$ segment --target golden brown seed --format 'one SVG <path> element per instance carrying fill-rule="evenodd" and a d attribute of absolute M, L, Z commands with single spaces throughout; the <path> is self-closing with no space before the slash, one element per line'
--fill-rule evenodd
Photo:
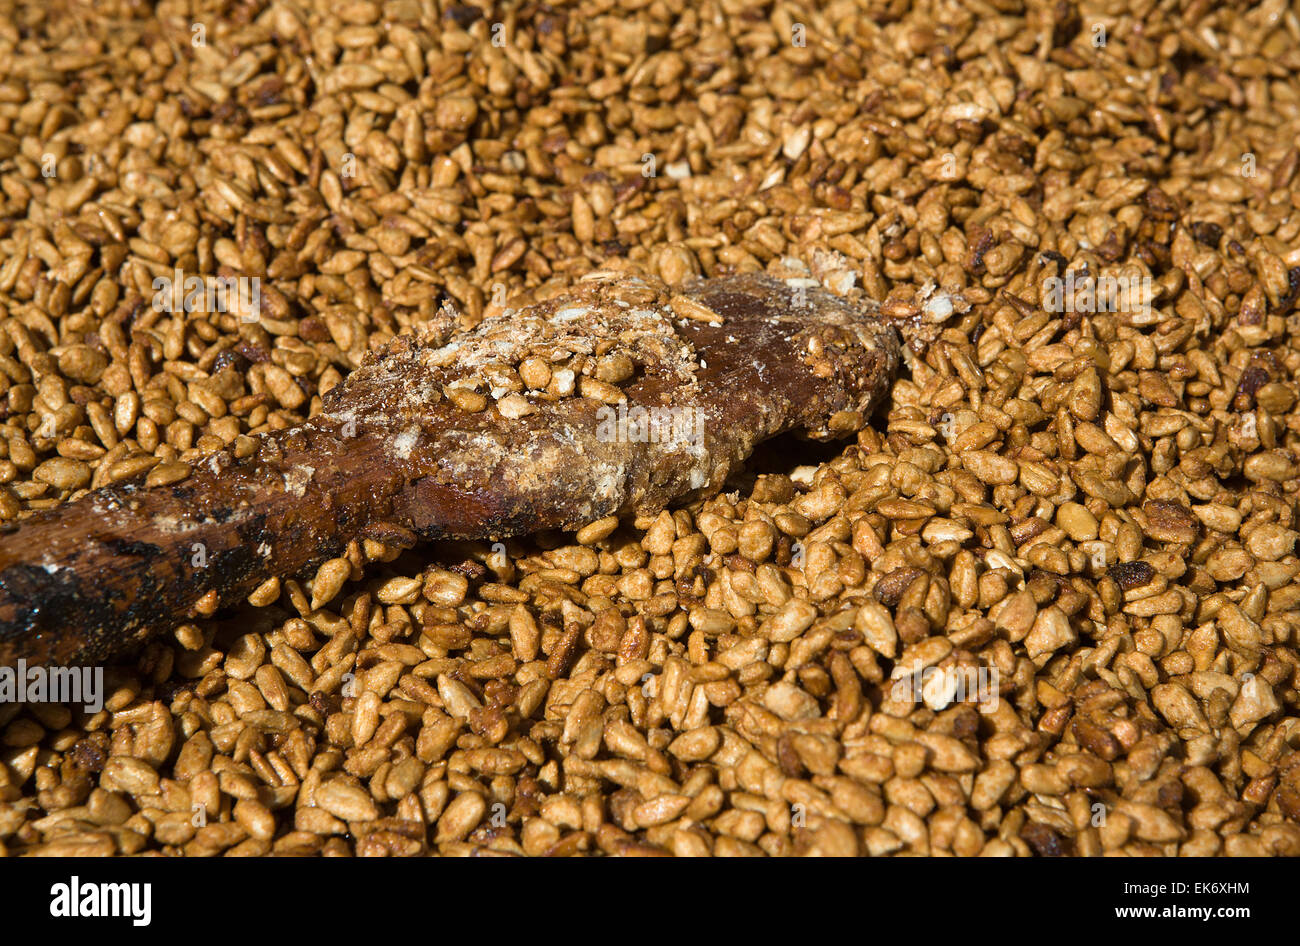
<path fill-rule="evenodd" d="M 485 409 L 487 401 L 484 395 L 464 387 L 449 387 L 443 390 L 448 399 L 459 409 L 471 413 L 476 413 Z"/>
<path fill-rule="evenodd" d="M 376 599 L 385 604 L 413 604 L 418 598 L 424 584 L 419 578 L 411 577 L 395 577 L 381 585 L 376 594 Z"/>
<path fill-rule="evenodd" d="M 423 585 L 423 593 L 425 598 L 434 604 L 446 607 L 455 607 L 463 601 L 468 589 L 468 579 L 459 574 L 439 569 L 435 569 L 430 572 Z"/>
<path fill-rule="evenodd" d="M 579 381 L 579 392 L 583 398 L 591 398 L 609 404 L 619 403 L 628 400 L 624 392 L 614 385 L 590 376 L 584 376 Z"/>
<path fill-rule="evenodd" d="M 273 576 L 260 584 L 248 597 L 248 603 L 256 607 L 265 607 L 277 600 L 280 593 L 280 582 L 278 578 Z"/>
<path fill-rule="evenodd" d="M 580 529 L 575 535 L 576 540 L 583 545 L 593 545 L 603 540 L 613 533 L 619 523 L 618 517 L 610 516 L 588 524 Z"/>
<path fill-rule="evenodd" d="M 483 796 L 473 791 L 466 791 L 456 796 L 447 807 L 438 821 L 436 839 L 438 844 L 462 839 L 480 822 L 487 811 L 488 806 Z"/>
<path fill-rule="evenodd" d="M 535 357 L 530 357 L 521 362 L 518 370 L 521 379 L 528 388 L 536 390 L 546 389 L 551 380 L 551 369 L 545 360 Z"/>
<path fill-rule="evenodd" d="M 90 482 L 91 471 L 84 462 L 64 457 L 56 457 L 45 461 L 36 468 L 33 474 L 35 478 L 60 490 L 74 490 L 85 486 Z"/>
<path fill-rule="evenodd" d="M 321 783 L 314 792 L 314 801 L 317 806 L 331 814 L 347 822 L 363 822 L 375 820 L 379 814 L 378 810 L 370 796 L 363 789 L 349 784 L 339 778 Z"/>
<path fill-rule="evenodd" d="M 965 468 L 969 470 L 982 482 L 989 485 L 1009 484 L 1016 482 L 1019 470 L 1015 462 L 991 452 L 978 450 L 971 450 L 962 454 L 962 462 Z"/>
<path fill-rule="evenodd" d="M 775 642 L 787 642 L 793 640 L 805 631 L 817 617 L 817 609 L 807 602 L 799 599 L 791 599 L 777 614 L 764 625 L 764 636 Z"/>
<path fill-rule="evenodd" d="M 526 607 L 520 603 L 512 610 L 509 620 L 509 632 L 514 654 L 518 659 L 527 661 L 535 658 L 538 651 L 540 632 L 536 622 Z"/>
<path fill-rule="evenodd" d="M 603 357 L 598 360 L 594 374 L 598 380 L 616 385 L 632 377 L 635 367 L 630 357 L 622 352 Z"/>
<path fill-rule="evenodd" d="M 718 313 L 693 299 L 683 296 L 675 295 L 670 299 L 669 304 L 675 314 L 680 318 L 714 324 L 722 324 L 723 318 Z"/>
<path fill-rule="evenodd" d="M 110 482 L 117 482 L 134 477 L 150 469 L 159 463 L 159 458 L 155 456 L 141 455 L 122 460 L 111 467 L 108 478 Z"/>
<path fill-rule="evenodd" d="M 325 562 L 318 568 L 312 583 L 312 591 L 311 606 L 313 610 L 324 606 L 336 597 L 351 574 L 352 566 L 346 558 L 334 558 Z M 268 596 L 272 593 L 268 588 L 263 595 Z M 278 585 L 275 591 L 278 598 Z M 263 590 L 259 587 L 258 592 Z"/>
<path fill-rule="evenodd" d="M 171 485 L 186 480 L 192 471 L 188 463 L 176 462 L 164 462 L 153 468 L 146 477 L 146 486 L 155 487 Z"/>
<path fill-rule="evenodd" d="M 1061 505 L 1056 511 L 1056 522 L 1074 541 L 1079 542 L 1095 539 L 1098 534 L 1098 521 L 1086 507 L 1080 504 L 1072 502 L 1068 502 Z"/>

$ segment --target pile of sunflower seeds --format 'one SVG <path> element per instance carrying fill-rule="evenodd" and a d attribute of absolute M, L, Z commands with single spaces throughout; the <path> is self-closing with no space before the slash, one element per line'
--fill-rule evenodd
<path fill-rule="evenodd" d="M 828 286 L 925 326 L 886 412 L 852 442 L 795 462 L 769 456 L 724 496 L 636 521 L 599 520 L 575 534 L 396 551 L 377 541 L 299 581 L 268 581 L 241 611 L 191 623 L 106 672 L 103 707 L 0 702 L 0 854 L 469 854 L 887 855 L 1300 854 L 1300 559 L 1300 310 L 1300 17 L 1282 0 L 1238 10 L 1211 3 L 1018 0 L 751 4 L 740 0 L 474 5 L 406 1 L 224 2 L 0 1 L 0 521 L 12 521 L 142 471 L 167 484 L 207 453 L 304 420 L 365 354 L 451 303 L 464 323 L 558 293 L 593 268 L 635 268 L 665 279 L 811 264 Z"/>

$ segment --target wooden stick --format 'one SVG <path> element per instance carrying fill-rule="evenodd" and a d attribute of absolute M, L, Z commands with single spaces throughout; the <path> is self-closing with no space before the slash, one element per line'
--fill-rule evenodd
<path fill-rule="evenodd" d="M 676 500 L 717 491 L 759 440 L 796 428 L 817 439 L 858 431 L 898 371 L 899 349 L 896 331 L 831 293 L 756 274 L 699 281 L 677 290 L 637 277 L 596 274 L 562 297 L 484 321 L 449 341 L 429 329 L 399 337 L 326 395 L 322 412 L 301 426 L 260 437 L 255 452 L 239 459 L 230 449 L 197 462 L 187 478 L 171 485 L 146 488 L 143 476 L 90 492 L 77 500 L 8 525 L 0 536 L 0 664 L 98 662 L 184 622 L 241 601 L 270 576 L 305 576 L 356 539 L 373 538 L 399 545 L 444 538 L 498 539 L 550 528 L 572 529 L 610 514 L 655 512 Z"/>

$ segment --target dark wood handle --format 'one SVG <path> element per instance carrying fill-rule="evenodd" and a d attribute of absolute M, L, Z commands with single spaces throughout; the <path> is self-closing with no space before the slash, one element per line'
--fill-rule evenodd
<path fill-rule="evenodd" d="M 268 577 L 307 575 L 354 539 L 396 532 L 423 538 L 505 538 L 547 528 L 572 529 L 609 514 L 654 511 L 688 495 L 717 491 L 758 441 L 793 428 L 821 437 L 851 433 L 885 392 L 899 364 L 896 334 L 821 289 L 797 293 L 780 280 L 747 276 L 696 282 L 684 294 L 722 317 L 720 322 L 678 320 L 661 340 L 629 336 L 638 353 L 637 374 L 622 388 L 628 408 L 688 410 L 698 422 L 699 442 L 691 447 L 607 433 L 611 406 L 581 395 L 539 404 L 527 415 L 510 418 L 495 408 L 469 413 L 435 394 L 423 405 L 411 391 L 434 391 L 473 366 L 470 355 L 435 369 L 425 358 L 431 347 L 404 336 L 328 394 L 322 414 L 305 425 L 260 438 L 256 452 L 240 460 L 227 451 L 199 461 L 185 480 L 149 489 L 142 477 L 91 492 L 80 499 L 8 526 L 0 533 L 0 665 L 37 661 L 58 664 L 104 660 L 193 617 L 239 602 Z M 556 325 L 566 326 L 576 305 L 610 310 L 601 332 L 625 317 L 602 288 L 536 307 Z M 502 325 L 483 323 L 469 337 L 486 338 Z M 685 358 L 693 359 L 691 373 L 679 370 Z"/>

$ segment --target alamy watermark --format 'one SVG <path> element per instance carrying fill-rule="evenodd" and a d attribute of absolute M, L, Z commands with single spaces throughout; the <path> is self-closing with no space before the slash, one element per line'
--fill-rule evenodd
<path fill-rule="evenodd" d="M 25 659 L 19 659 L 16 667 L 0 667 L 0 702 L 82 704 L 87 713 L 97 713 L 104 707 L 104 667 L 76 667 L 28 665 Z"/>
<path fill-rule="evenodd" d="M 238 313 L 241 322 L 249 323 L 259 321 L 261 298 L 259 277 L 239 277 L 186 275 L 178 269 L 170 276 L 157 276 L 151 285 L 155 292 L 152 302 L 155 311 L 176 312 Z"/>
<path fill-rule="evenodd" d="M 148 882 L 133 882 L 111 883 L 82 882 L 78 875 L 72 875 L 68 883 L 57 883 L 51 886 L 50 916 L 58 918 L 95 918 L 116 917 L 129 918 L 135 927 L 148 926 L 151 921 L 152 884 Z"/>
<path fill-rule="evenodd" d="M 1049 277 L 1045 283 L 1046 293 L 1043 300 L 1043 308 L 1052 313 L 1149 313 L 1154 295 L 1153 281 L 1150 276 L 1113 277 L 1109 276 L 1095 277 L 1089 274 L 1077 275 L 1072 270 L 1063 277 Z"/>
<path fill-rule="evenodd" d="M 976 703 L 981 713 L 990 714 L 998 709 L 1000 694 L 999 672 L 995 666 L 964 666 L 942 668 L 931 666 L 895 680 L 891 689 L 891 699 L 897 702 L 923 703 L 932 710 L 940 710 L 954 703 Z"/>
<path fill-rule="evenodd" d="M 624 402 L 615 407 L 604 406 L 598 410 L 597 440 L 604 442 L 643 443 L 683 443 L 697 446 L 703 444 L 704 430 L 704 417 L 702 412 L 693 407 L 657 407 L 629 406 Z"/>

